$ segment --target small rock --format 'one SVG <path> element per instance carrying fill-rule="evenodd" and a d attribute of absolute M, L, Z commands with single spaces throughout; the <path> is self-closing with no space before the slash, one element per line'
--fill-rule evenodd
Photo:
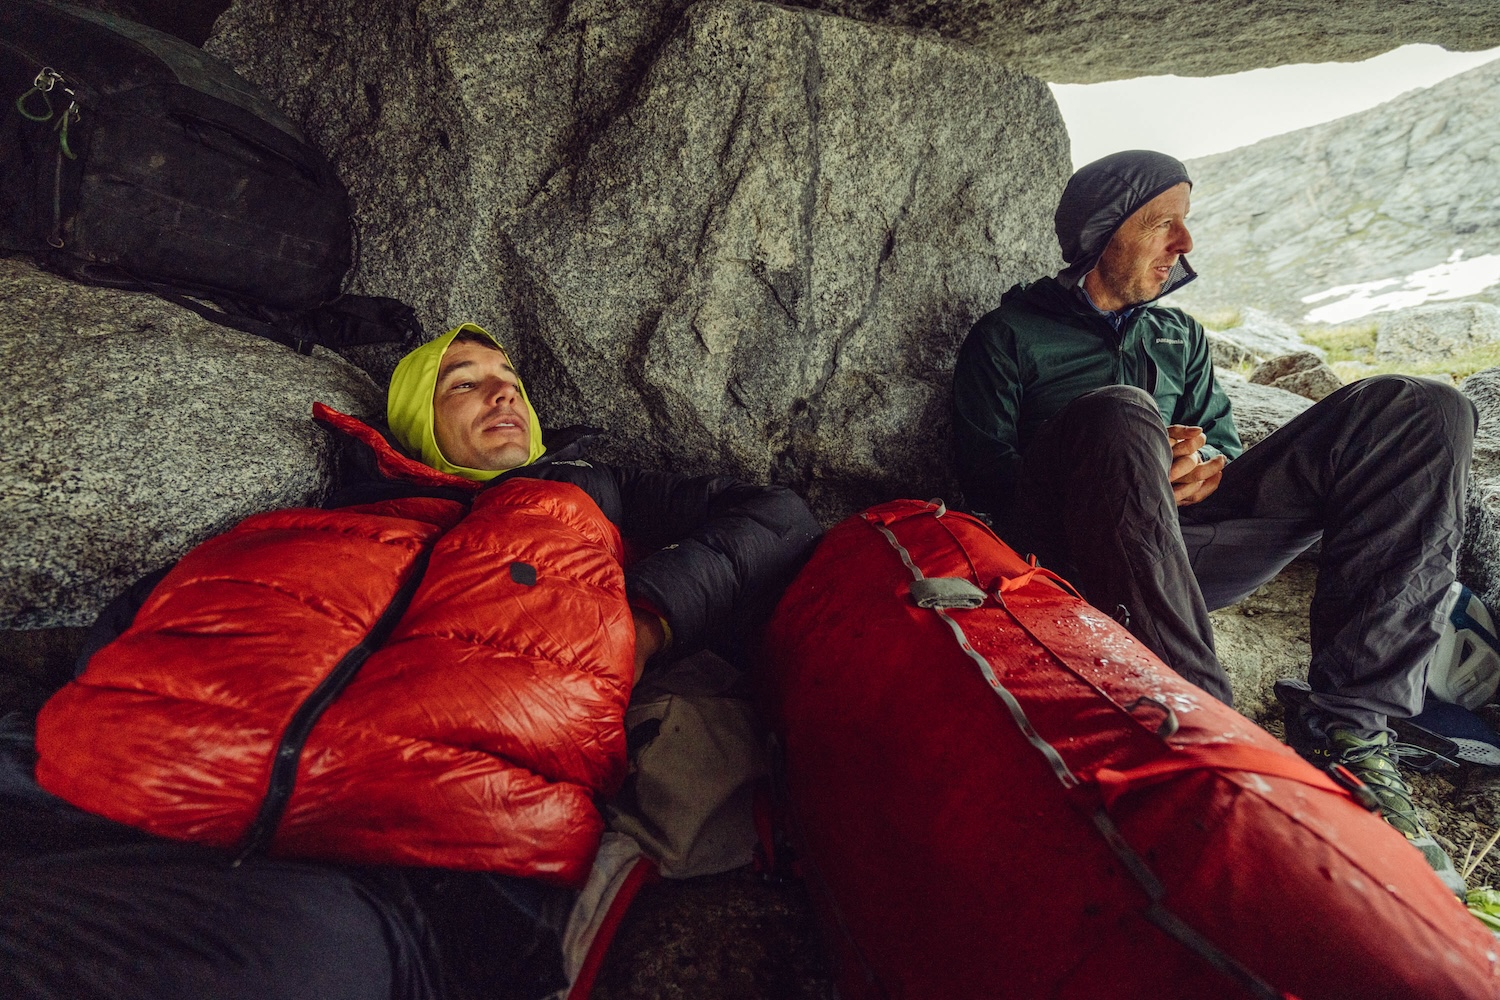
<path fill-rule="evenodd" d="M 1305 343 L 1293 327 L 1271 314 L 1255 308 L 1246 307 L 1241 309 L 1240 324 L 1233 328 L 1209 334 L 1210 347 L 1214 355 L 1215 364 L 1230 367 L 1249 362 L 1258 362 L 1285 355 L 1311 353 L 1321 360 L 1323 353 L 1322 349 Z M 1221 360 L 1221 355 L 1236 360 Z"/>
<path fill-rule="evenodd" d="M 1254 365 L 1261 359 L 1251 351 L 1235 341 L 1227 338 L 1214 331 L 1206 331 L 1206 338 L 1213 363 L 1217 367 L 1234 369 L 1246 365 Z"/>
<path fill-rule="evenodd" d="M 1485 302 L 1460 302 L 1424 305 L 1391 313 L 1381 321 L 1376 334 L 1376 356 L 1380 361 L 1415 362 L 1446 359 L 1486 345 L 1500 343 L 1500 307 Z"/>
<path fill-rule="evenodd" d="M 1320 400 L 1343 386 L 1342 379 L 1317 355 L 1308 350 L 1281 356 L 1263 362 L 1248 376 L 1251 383 L 1271 386 L 1300 395 L 1314 401 Z"/>
<path fill-rule="evenodd" d="M 1233 418 L 1243 444 L 1248 447 L 1262 440 L 1312 404 L 1309 399 L 1277 387 L 1254 384 L 1233 373 L 1220 370 L 1215 372 L 1219 384 L 1231 401 Z"/>

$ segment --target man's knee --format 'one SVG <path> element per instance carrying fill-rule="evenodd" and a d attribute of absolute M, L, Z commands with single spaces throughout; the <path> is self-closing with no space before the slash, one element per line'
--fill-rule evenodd
<path fill-rule="evenodd" d="M 1346 394 L 1348 405 L 1363 414 L 1397 417 L 1407 425 L 1427 425 L 1462 442 L 1471 441 L 1477 427 L 1478 415 L 1473 402 L 1452 385 L 1433 379 L 1406 375 L 1392 374 L 1367 377 L 1340 390 L 1340 394 Z"/>
<path fill-rule="evenodd" d="M 1167 441 L 1164 423 L 1154 400 L 1150 394 L 1139 388 L 1121 385 L 1101 388 L 1082 395 L 1065 406 L 1051 421 L 1057 433 L 1095 443 L 1112 450 L 1128 449 L 1134 445 L 1144 445 L 1155 450 L 1165 450 Z"/>
<path fill-rule="evenodd" d="M 1078 409 L 1083 412 L 1114 413 L 1130 413 L 1136 410 L 1143 410 L 1155 416 L 1160 424 L 1160 415 L 1152 396 L 1142 388 L 1126 385 L 1112 385 L 1093 390 L 1077 397 L 1064 410 Z"/>

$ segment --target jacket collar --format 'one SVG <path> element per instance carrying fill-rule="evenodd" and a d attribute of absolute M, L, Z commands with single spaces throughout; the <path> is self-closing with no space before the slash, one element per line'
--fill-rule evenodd
<path fill-rule="evenodd" d="M 1103 310 L 1095 304 L 1084 283 L 1080 282 L 1073 287 L 1074 295 L 1090 310 L 1107 321 L 1117 334 L 1144 306 L 1134 305 L 1116 311 Z"/>
<path fill-rule="evenodd" d="M 370 462 L 355 461 L 367 478 L 372 472 L 375 478 L 417 485 L 459 489 L 472 493 L 477 492 L 484 484 L 434 469 L 400 451 L 386 432 L 377 429 L 352 416 L 339 412 L 319 402 L 313 404 L 313 418 L 368 449 L 368 456 L 360 454 L 359 458 L 368 458 Z"/>
<path fill-rule="evenodd" d="M 1013 303 L 1047 314 L 1076 317 L 1096 323 L 1118 335 L 1131 328 L 1134 320 L 1149 310 L 1157 300 L 1139 305 L 1121 313 L 1121 320 L 1117 327 L 1110 322 L 1109 315 L 1099 310 L 1073 290 L 1054 277 L 1048 276 L 1029 283 L 1015 285 L 1002 296 L 1001 305 Z"/>
<path fill-rule="evenodd" d="M 395 442 L 389 431 L 371 425 L 316 401 L 313 405 L 313 418 L 342 436 L 348 447 L 346 452 L 354 468 L 346 470 L 351 477 L 465 492 L 473 495 L 490 484 L 439 471 L 406 454 Z M 599 432 L 594 428 L 578 426 L 547 432 L 544 438 L 548 443 L 548 450 L 537 461 L 504 474 L 524 476 L 526 469 L 559 461 L 577 460 Z"/>

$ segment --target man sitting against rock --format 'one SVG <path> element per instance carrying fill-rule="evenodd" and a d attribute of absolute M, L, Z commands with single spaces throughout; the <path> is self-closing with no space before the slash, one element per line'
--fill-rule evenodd
<path fill-rule="evenodd" d="M 1420 712 L 1438 605 L 1454 580 L 1464 494 L 1477 418 L 1474 407 L 1450 385 L 1404 376 L 1367 377 L 1328 396 L 1251 449 L 1243 450 L 1201 326 L 1183 311 L 1153 304 L 1195 277 L 1185 256 L 1193 246 L 1186 224 L 1191 182 L 1182 163 L 1158 152 L 1128 151 L 1107 156 L 1078 170 L 1067 183 L 1054 218 L 1066 266 L 1057 275 L 1014 287 L 975 326 L 960 349 L 953 385 L 957 472 L 971 507 L 988 514 L 1005 540 L 1068 576 L 1091 603 L 1117 618 L 1168 665 L 1226 703 L 1233 693 L 1216 654 L 1208 611 L 1240 601 L 1321 539 L 1317 587 L 1311 609 L 1311 661 L 1307 685 L 1283 681 L 1276 691 L 1286 705 L 1288 743 L 1317 765 L 1343 764 L 1374 791 L 1385 819 L 1405 835 L 1456 892 L 1463 882 L 1420 818 L 1396 762 L 1388 720 Z"/>
<path fill-rule="evenodd" d="M 0 767 L 0 992 L 9 997 L 335 997 L 544 996 L 564 986 L 562 923 L 593 862 L 604 826 L 598 804 L 618 787 L 627 767 L 623 715 L 633 682 L 649 664 L 711 646 L 741 660 L 760 622 L 820 533 L 801 498 L 782 488 L 613 467 L 588 460 L 580 434 L 543 435 L 538 418 L 506 353 L 484 330 L 467 324 L 413 351 L 395 370 L 387 402 L 391 435 L 319 405 L 317 417 L 343 435 L 348 481 L 323 510 L 274 511 L 248 519 L 142 583 L 104 612 L 80 660 L 79 674 L 36 717 L 35 783 L 21 766 L 27 734 L 10 725 Z"/>

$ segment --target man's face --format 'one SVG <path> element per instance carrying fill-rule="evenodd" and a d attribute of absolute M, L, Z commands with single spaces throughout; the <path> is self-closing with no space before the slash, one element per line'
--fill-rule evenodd
<path fill-rule="evenodd" d="M 530 424 L 526 405 L 520 394 L 517 377 L 505 354 L 496 348 L 461 339 L 450 345 L 443 357 L 434 391 L 435 438 L 444 456 L 454 465 L 481 470 L 506 470 L 525 464 L 530 454 Z"/>
<path fill-rule="evenodd" d="M 1190 184 L 1180 183 L 1152 199 L 1127 218 L 1114 235 L 1094 268 L 1085 278 L 1085 287 L 1095 305 L 1104 310 L 1114 311 L 1153 300 L 1158 296 L 1178 258 L 1192 249 L 1193 243 L 1185 223 L 1189 208 Z"/>

